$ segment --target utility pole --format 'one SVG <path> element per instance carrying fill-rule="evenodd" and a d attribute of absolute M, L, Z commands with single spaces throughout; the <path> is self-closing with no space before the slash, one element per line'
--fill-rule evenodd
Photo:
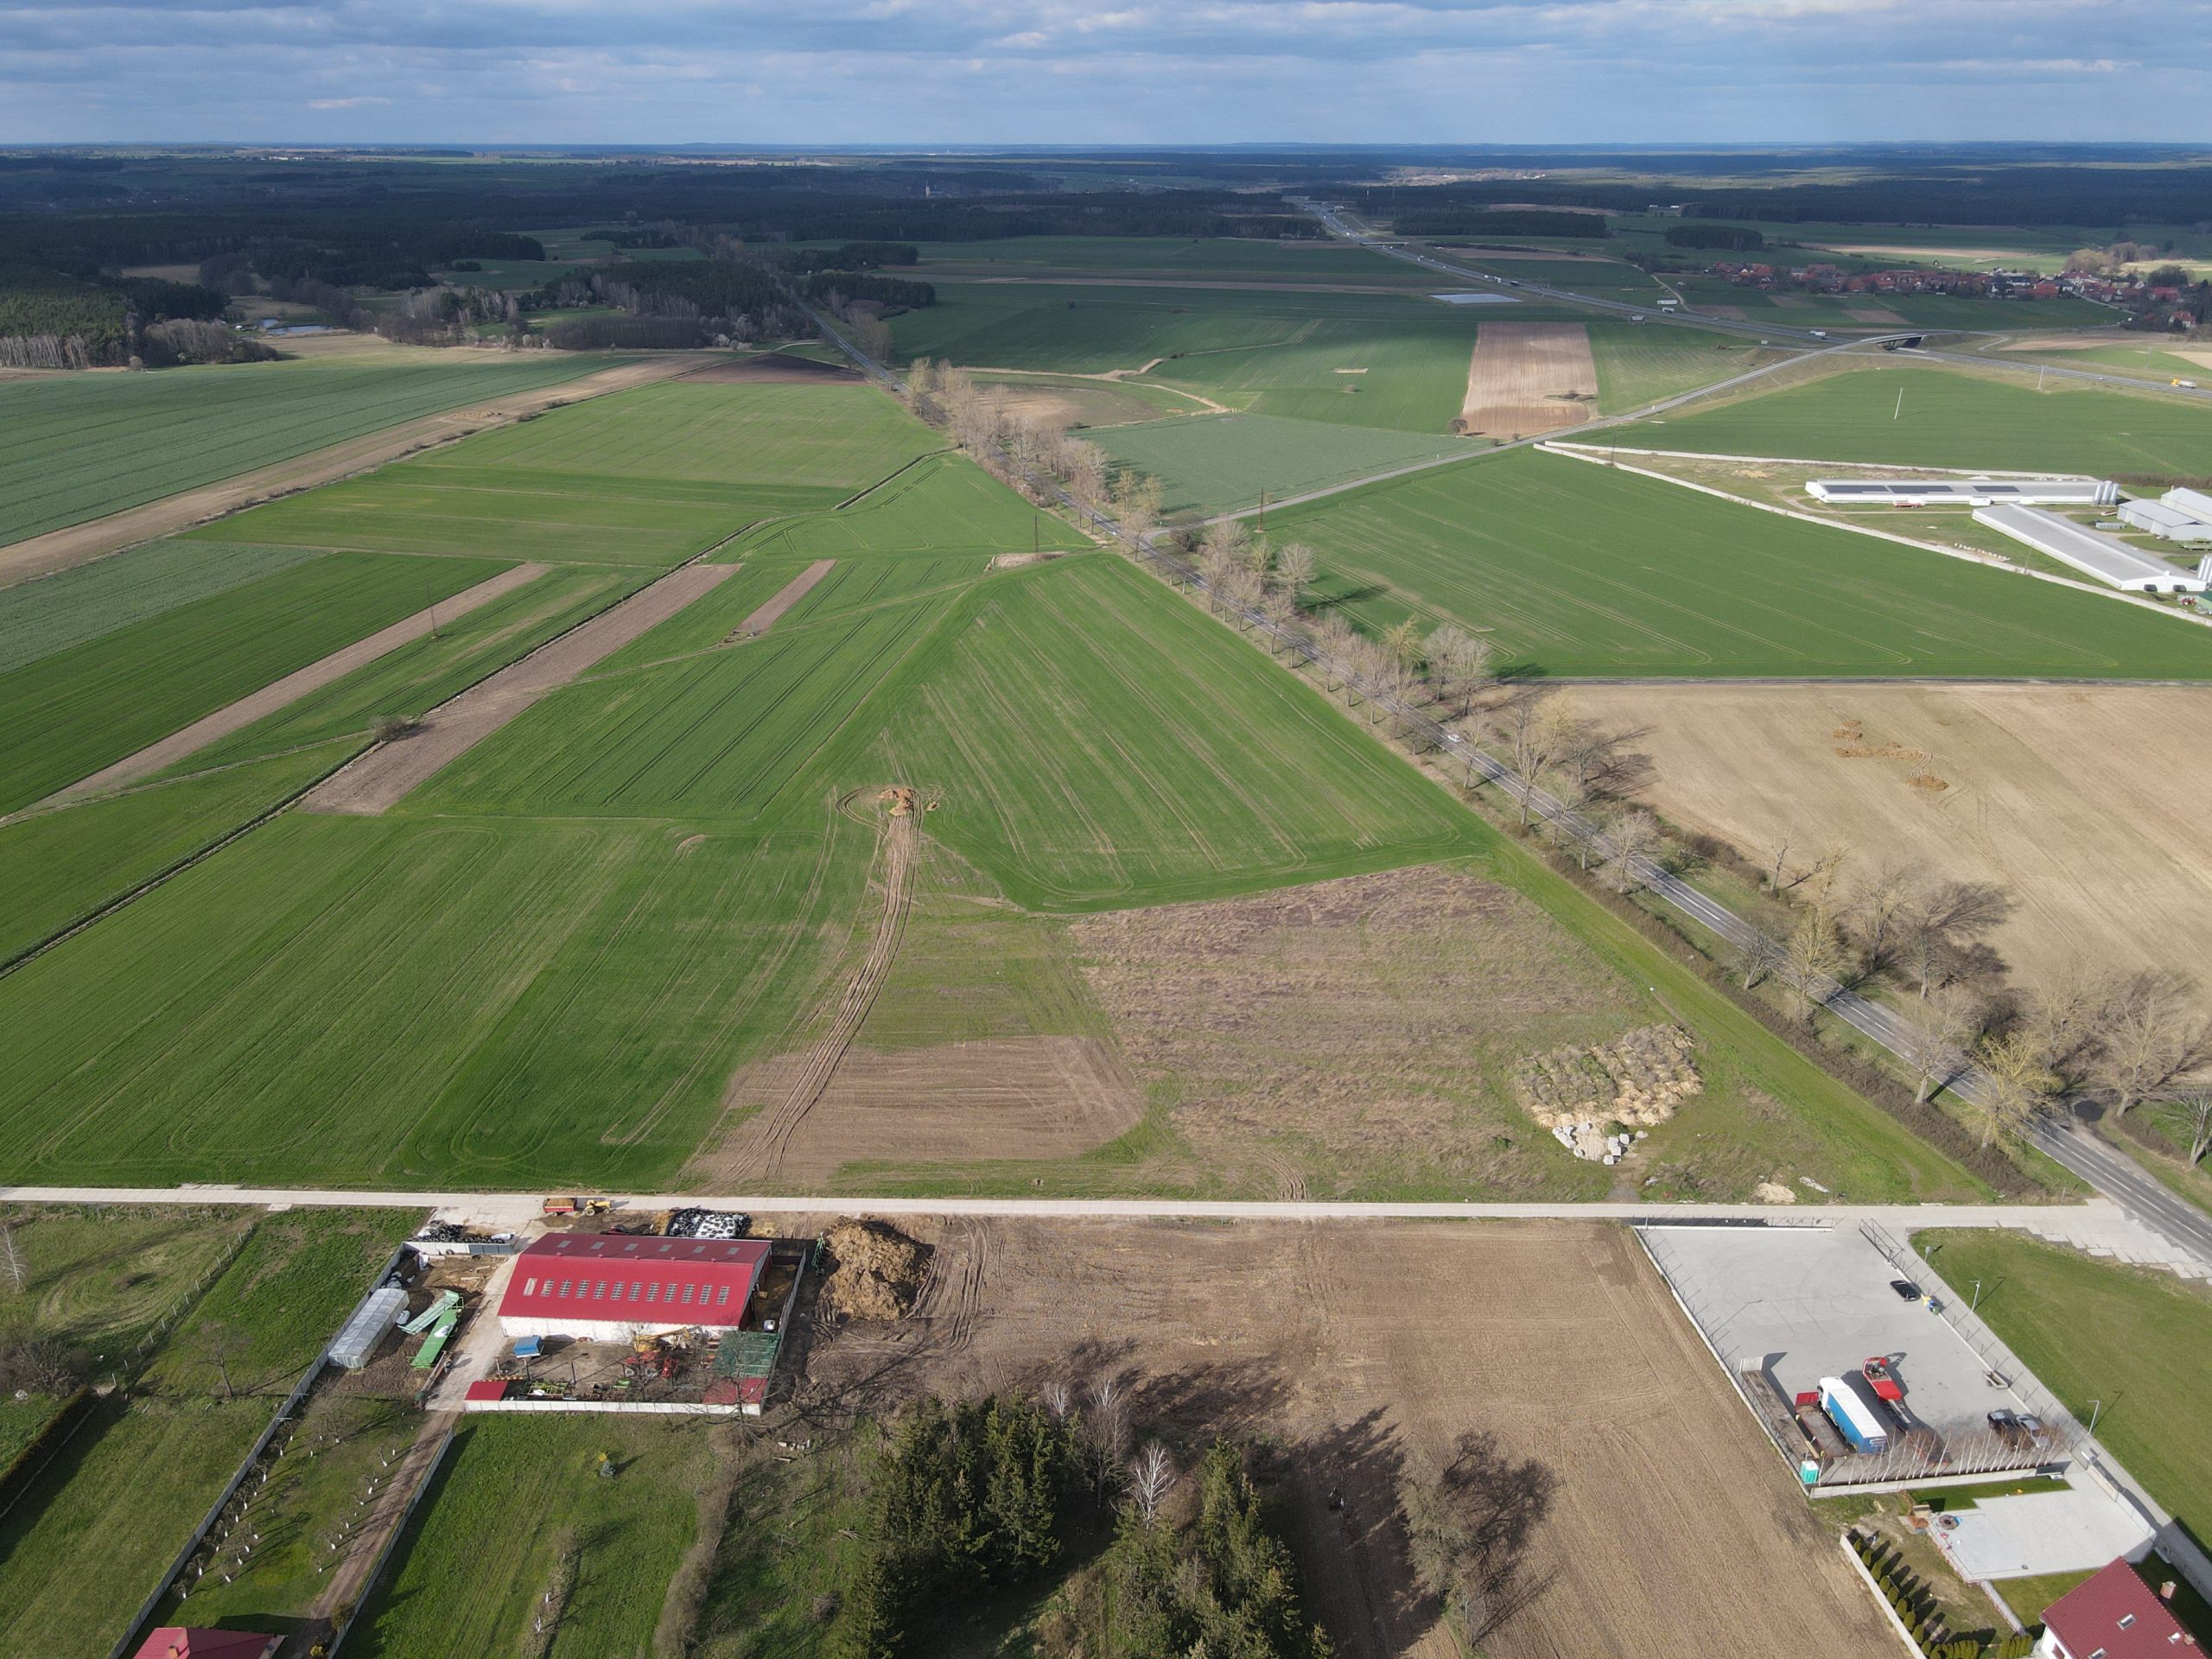
<path fill-rule="evenodd" d="M 2092 1416 L 2088 1433 L 2094 1438 L 2102 1403 L 2101 1399 L 2093 1399 L 2090 1402 L 2092 1406 Z"/>
<path fill-rule="evenodd" d="M 1970 1303 L 1970 1311 L 1978 1312 L 1979 1297 L 1981 1293 L 1982 1281 L 1976 1279 L 1973 1281 L 1974 1293 Z"/>
<path fill-rule="evenodd" d="M 1904 387 L 1900 385 L 1898 391 L 1896 407 L 1893 412 L 1893 422 L 1898 419 L 1901 416 L 1902 401 Z"/>

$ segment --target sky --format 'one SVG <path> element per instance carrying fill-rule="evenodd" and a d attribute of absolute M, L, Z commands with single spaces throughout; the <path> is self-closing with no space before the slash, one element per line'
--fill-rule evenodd
<path fill-rule="evenodd" d="M 2202 141 L 2212 137 L 2211 0 L 1136 0 L 1036 4 L 986 0 L 348 0 L 338 4 L 235 0 L 31 4 L 0 0 L 0 143 L 166 141 L 795 144 L 1346 143 L 1492 143 L 1930 141 L 1990 139 Z"/>

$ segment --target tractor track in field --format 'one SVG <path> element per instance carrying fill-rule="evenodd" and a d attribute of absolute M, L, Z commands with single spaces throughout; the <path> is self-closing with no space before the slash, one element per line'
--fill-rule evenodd
<path fill-rule="evenodd" d="M 882 918 L 864 957 L 841 994 L 829 1028 L 807 1052 L 775 1103 L 753 1117 L 741 1129 L 721 1162 L 724 1173 L 746 1182 L 765 1180 L 774 1175 L 798 1128 L 817 1103 L 873 1007 L 899 951 L 912 901 L 913 868 L 920 842 L 919 803 L 906 791 L 905 810 L 890 812 L 880 837 Z"/>

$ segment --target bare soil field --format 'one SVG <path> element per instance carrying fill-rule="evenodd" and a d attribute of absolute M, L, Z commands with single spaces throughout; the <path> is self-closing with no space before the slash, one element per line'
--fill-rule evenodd
<path fill-rule="evenodd" d="M 1571 700 L 1589 716 L 1638 732 L 1635 745 L 1655 762 L 1646 797 L 1672 823 L 1728 841 L 1756 861 L 1785 833 L 1807 857 L 1832 842 L 1853 849 L 1846 883 L 1885 861 L 1918 866 L 1935 877 L 1994 881 L 2011 890 L 2018 906 L 1991 941 L 2028 984 L 2082 965 L 2158 966 L 2212 978 L 2212 843 L 2203 833 L 2212 788 L 2202 769 L 2177 762 L 2176 741 L 2212 718 L 2212 688 L 2011 686 L 1789 686 L 1757 685 L 1576 686 Z M 1834 736 L 1857 721 L 1859 741 Z"/>
<path fill-rule="evenodd" d="M 858 380 L 858 372 L 844 365 L 775 352 L 713 362 L 686 377 L 691 380 L 708 383 L 810 384 Z"/>
<path fill-rule="evenodd" d="M 1907 320 L 1895 312 L 1881 307 L 1867 306 L 1845 307 L 1845 315 L 1855 321 L 1878 325 L 1905 325 Z"/>
<path fill-rule="evenodd" d="M 1239 1433 L 1279 1440 L 1294 1530 L 1313 1608 L 1345 1659 L 1457 1650 L 1411 1580 L 1397 1493 L 1408 1465 L 1468 1468 L 1500 1521 L 1502 1623 L 1482 1640 L 1491 1659 L 1701 1659 L 1710 1654 L 1794 1653 L 1878 1659 L 1895 1637 L 1624 1228 L 1581 1224 L 1283 1225 L 951 1221 L 912 1230 L 937 1249 L 919 1306 L 907 1321 L 815 1333 L 802 1397 L 881 1407 L 927 1389 L 949 1394 L 1123 1377 L 1141 1435 L 1157 1434 L 1185 1459 L 1198 1437 Z"/>
<path fill-rule="evenodd" d="M 741 622 L 732 634 L 754 637 L 766 632 L 828 575 L 836 562 L 833 559 L 820 559 L 813 563 Z"/>
<path fill-rule="evenodd" d="M 1586 327 L 1578 323 L 1483 322 L 1470 359 L 1467 385 L 1456 429 L 1465 435 L 1516 438 L 1578 424 L 1588 419 L 1598 397 L 1597 374 Z"/>
<path fill-rule="evenodd" d="M 1556 1176 L 1557 1148 L 1510 1096 L 1503 1082 L 1517 1059 L 1561 1044 L 1611 1037 L 1632 1021 L 1611 980 L 1519 895 L 1453 866 L 1428 866 L 1327 881 L 1232 899 L 1108 913 L 1076 919 L 1069 932 L 1084 976 L 1141 1084 L 1173 1093 L 1173 1125 L 1201 1162 L 1233 1188 L 1294 1198 L 1328 1196 L 1309 1184 L 1535 1192 Z"/>
<path fill-rule="evenodd" d="M 313 453 L 102 518 L 23 540 L 0 550 L 0 583 L 12 583 L 88 561 L 274 499 L 373 469 L 406 455 L 554 407 L 682 375 L 712 359 L 689 354 L 671 354 L 612 367 L 571 381 L 417 419 Z"/>
<path fill-rule="evenodd" d="M 737 564 L 695 563 L 680 567 L 431 711 L 413 734 L 378 745 L 302 798 L 307 810 L 354 815 L 380 815 L 443 767 L 509 722 L 543 697 L 691 603 L 742 568 Z"/>
<path fill-rule="evenodd" d="M 353 644 L 206 716 L 182 729 L 49 797 L 38 808 L 59 805 L 149 777 L 207 747 L 445 624 L 449 623 L 543 574 L 545 566 L 524 563 Z"/>

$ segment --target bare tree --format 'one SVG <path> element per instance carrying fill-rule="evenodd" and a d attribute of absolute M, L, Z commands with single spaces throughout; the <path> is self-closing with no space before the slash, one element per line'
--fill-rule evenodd
<path fill-rule="evenodd" d="M 1771 842 L 1765 874 L 1766 891 L 1771 894 L 1779 893 L 1784 864 L 1791 842 L 1791 832 L 1786 828 Z"/>
<path fill-rule="evenodd" d="M 2192 1166 L 2201 1164 L 2212 1149 L 2212 1089 L 2198 1089 L 2187 1093 L 2171 1104 L 2171 1119 L 2187 1142 L 2187 1160 Z"/>
<path fill-rule="evenodd" d="M 2058 1081 L 2043 1064 L 2040 1041 L 2031 1030 L 2019 1029 L 1983 1039 L 1976 1055 L 1979 1069 L 1979 1098 L 1968 1103 L 1980 1127 L 1980 1145 L 1990 1147 L 2000 1134 L 2019 1135 L 2049 1102 L 2058 1087 Z"/>
<path fill-rule="evenodd" d="M 1417 622 L 1410 617 L 1385 632 L 1382 643 L 1393 668 L 1392 690 L 1394 694 L 1402 698 L 1420 669 L 1422 660 L 1422 643 Z"/>
<path fill-rule="evenodd" d="M 2123 1116 L 2142 1099 L 2202 1071 L 2212 1060 L 2212 1027 L 2192 1010 L 2196 987 L 2182 975 L 2146 969 L 2120 978 L 2108 986 L 2099 1044 L 2090 1075 L 2112 1096 L 2113 1116 Z"/>
<path fill-rule="evenodd" d="M 1162 508 L 1163 492 L 1160 479 L 1125 465 L 1117 471 L 1111 488 L 1115 516 L 1123 530 L 1134 537 L 1143 537 L 1158 524 Z"/>
<path fill-rule="evenodd" d="M 1091 1411 L 1086 1423 L 1103 1469 L 1109 1476 L 1126 1465 L 1130 1429 L 1129 1408 L 1126 1390 L 1117 1376 L 1103 1372 L 1090 1385 Z"/>
<path fill-rule="evenodd" d="M 2072 1077 L 2101 1044 L 2109 1007 L 2121 987 L 2118 978 L 2076 964 L 2051 976 L 2036 1001 L 2028 1027 L 2035 1038 L 2044 1069 L 2062 1077 Z"/>
<path fill-rule="evenodd" d="M 1046 1412 L 1055 1422 L 1065 1424 L 1074 1412 L 1074 1397 L 1072 1389 L 1066 1382 L 1056 1379 L 1046 1384 L 1041 1395 L 1041 1402 Z"/>
<path fill-rule="evenodd" d="M 1833 913 L 1833 899 L 1835 884 L 1851 856 L 1850 849 L 1840 843 L 1829 843 L 1820 850 L 1805 873 L 1792 887 L 1802 887 L 1810 903 L 1824 913 Z"/>
<path fill-rule="evenodd" d="M 1217 559 L 1225 566 L 1232 567 L 1245 563 L 1251 533 L 1241 520 L 1220 519 L 1206 525 L 1202 532 L 1199 547 L 1202 561 L 1209 566 Z"/>
<path fill-rule="evenodd" d="M 1503 714 L 1501 726 L 1510 749 L 1512 766 L 1525 784 L 1530 785 L 1552 766 L 1564 736 L 1560 721 L 1552 713 L 1548 698 L 1533 689 L 1520 694 Z M 1520 823 L 1527 825 L 1531 805 L 1525 791 L 1520 800 Z"/>
<path fill-rule="evenodd" d="M 226 1399 L 236 1399 L 235 1391 L 229 1369 L 229 1362 L 246 1348 L 247 1343 L 243 1334 L 225 1320 L 209 1321 L 200 1334 L 199 1345 L 202 1355 L 218 1370 Z"/>
<path fill-rule="evenodd" d="M 1869 971 L 1878 972 L 1887 965 L 1895 924 L 1912 902 L 1916 881 L 1910 868 L 1885 862 L 1866 878 L 1853 894 L 1847 909 L 1865 944 Z"/>
<path fill-rule="evenodd" d="M 1762 931 L 1753 933 L 1748 940 L 1740 943 L 1733 949 L 1734 970 L 1740 976 L 1743 989 L 1752 990 L 1779 966 L 1783 956 L 1782 947 L 1768 935 Z"/>
<path fill-rule="evenodd" d="M 1623 814 L 1607 828 L 1606 836 L 1611 850 L 1600 871 L 1600 878 L 1615 893 L 1626 895 L 1643 885 L 1644 878 L 1637 868 L 1639 862 L 1649 859 L 1661 844 L 1659 823 L 1649 811 L 1637 808 Z"/>
<path fill-rule="evenodd" d="M 1916 981 L 1919 998 L 1923 1002 L 1968 946 L 1996 927 L 2010 912 L 2012 903 L 2002 889 L 1988 883 L 1946 881 L 1932 888 L 1900 916 L 1898 925 L 1900 957 Z"/>
<path fill-rule="evenodd" d="M 1176 1482 L 1177 1472 L 1167 1450 L 1157 1440 L 1147 1443 L 1130 1465 L 1128 1475 L 1129 1494 L 1142 1522 L 1148 1527 L 1154 1523 L 1160 1506 Z"/>
<path fill-rule="evenodd" d="M 1274 575 L 1277 586 L 1288 595 L 1293 604 L 1303 606 L 1306 588 L 1311 587 L 1316 575 L 1318 562 L 1313 549 L 1301 543 L 1291 542 L 1277 550 L 1274 561 Z"/>
<path fill-rule="evenodd" d="M 1815 1010 L 1826 1001 L 1828 983 L 1844 970 L 1847 958 L 1833 922 L 1817 907 L 1803 912 L 1785 944 L 1783 961 L 1790 987 L 1799 1004 L 1801 1019 L 1810 1025 Z"/>
<path fill-rule="evenodd" d="M 1908 1027 L 1906 1059 L 1913 1069 L 1916 1081 L 1915 1104 L 1924 1104 L 1936 1090 L 1948 1084 L 1966 1066 L 1967 1045 L 1974 1039 L 1976 1023 L 1962 997 L 1945 991 L 1923 1006 L 1921 1019 Z"/>
<path fill-rule="evenodd" d="M 937 365 L 931 358 L 922 357 L 914 359 L 908 368 L 906 384 L 910 394 L 916 397 L 927 397 L 933 391 L 938 383 Z"/>

